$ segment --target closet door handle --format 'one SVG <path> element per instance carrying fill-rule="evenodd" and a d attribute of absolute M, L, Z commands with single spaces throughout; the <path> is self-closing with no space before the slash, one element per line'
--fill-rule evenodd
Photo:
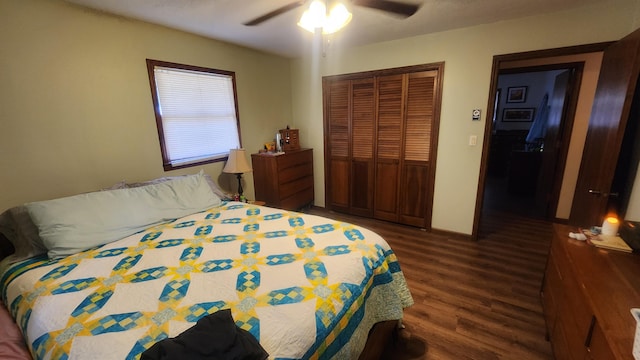
<path fill-rule="evenodd" d="M 593 335 L 594 328 L 596 321 L 596 319 L 594 315 L 592 315 L 592 317 L 588 332 L 587 336 L 585 340 L 585 344 L 584 344 L 588 351 L 590 351 L 591 340 Z"/>

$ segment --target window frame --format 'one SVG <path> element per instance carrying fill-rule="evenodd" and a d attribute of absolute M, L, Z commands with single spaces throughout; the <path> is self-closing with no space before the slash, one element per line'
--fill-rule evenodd
<path fill-rule="evenodd" d="M 212 163 L 227 161 L 229 154 L 229 150 L 227 150 L 226 156 L 223 156 L 175 165 L 171 163 L 171 159 L 169 159 L 167 147 L 165 143 L 165 135 L 155 77 L 155 68 L 160 67 L 204 73 L 227 76 L 231 78 L 233 90 L 236 124 L 239 146 L 242 147 L 242 141 L 238 105 L 236 81 L 235 72 L 231 71 L 217 69 L 151 59 L 146 59 L 148 75 L 152 98 L 158 135 L 162 157 L 163 169 L 167 171 L 179 169 Z"/>

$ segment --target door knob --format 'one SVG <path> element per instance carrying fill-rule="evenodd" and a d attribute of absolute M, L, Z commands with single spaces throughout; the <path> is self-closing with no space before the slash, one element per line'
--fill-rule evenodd
<path fill-rule="evenodd" d="M 597 196 L 601 196 L 618 197 L 619 195 L 620 194 L 616 192 L 612 193 L 602 193 L 601 191 L 597 190 L 589 189 L 588 192 L 593 195 Z"/>

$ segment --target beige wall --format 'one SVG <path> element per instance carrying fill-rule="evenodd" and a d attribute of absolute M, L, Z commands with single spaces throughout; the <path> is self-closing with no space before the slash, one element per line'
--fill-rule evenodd
<path fill-rule="evenodd" d="M 276 130 L 287 124 L 300 129 L 302 146 L 314 148 L 315 164 L 316 205 L 324 206 L 324 175 L 321 77 L 328 75 L 444 61 L 445 69 L 433 217 L 433 228 L 469 234 L 472 226 L 485 121 L 470 122 L 471 109 L 480 108 L 486 113 L 492 59 L 494 55 L 619 39 L 638 27 L 640 8 L 635 0 L 609 0 L 571 12 L 550 14 L 513 21 L 501 22 L 350 49 L 342 49 L 339 37 L 334 38 L 324 57 L 318 52 L 294 61 L 158 26 L 89 11 L 57 0 L 0 0 L 0 81 L 0 202 L 0 211 L 24 202 L 69 195 L 108 186 L 121 180 L 138 181 L 163 176 L 192 173 L 202 168 L 227 189 L 235 188 L 235 179 L 220 174 L 223 163 L 170 172 L 163 172 L 144 59 L 149 58 L 236 71 L 243 144 L 251 154 L 264 142 L 271 139 Z M 249 198 L 253 196 L 253 177 L 245 173 L 245 188 Z M 467 146 L 468 136 L 479 135 L 478 147 Z"/>
<path fill-rule="evenodd" d="M 249 153 L 257 151 L 260 144 L 273 138 L 275 131 L 291 121 L 291 99 L 290 60 L 142 22 L 129 20 L 83 9 L 57 0 L 0 0 L 0 149 L 0 211 L 20 203 L 69 195 L 109 186 L 121 180 L 138 181 L 164 176 L 193 173 L 202 168 L 226 188 L 236 187 L 235 178 L 219 177 L 223 164 L 219 163 L 183 170 L 167 172 L 163 171 L 145 61 L 148 58 L 235 71 L 236 75 L 243 145 Z M 253 198 L 253 176 L 245 173 L 246 194 Z"/>
<path fill-rule="evenodd" d="M 485 119 L 479 122 L 471 122 L 471 109 L 480 108 L 486 116 L 493 56 L 502 54 L 616 40 L 636 29 L 640 24 L 635 16 L 640 9 L 636 0 L 612 0 L 590 5 L 576 10 L 489 24 L 350 49 L 341 49 L 339 38 L 334 39 L 324 58 L 317 52 L 292 63 L 293 81 L 293 107 L 294 125 L 300 129 L 301 143 L 315 149 L 315 165 L 316 205 L 324 206 L 324 177 L 322 99 L 321 76 L 444 61 L 445 65 L 432 224 L 433 228 L 471 235 L 476 199 Z M 469 135 L 478 135 L 478 147 L 467 146 Z"/>
<path fill-rule="evenodd" d="M 634 184 L 633 185 L 633 189 L 631 194 L 629 203 L 625 217 L 626 220 L 640 222 L 640 168 L 636 175 Z"/>

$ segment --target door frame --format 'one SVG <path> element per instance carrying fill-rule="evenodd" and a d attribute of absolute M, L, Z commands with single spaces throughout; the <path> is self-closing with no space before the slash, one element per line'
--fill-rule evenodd
<path fill-rule="evenodd" d="M 482 216 L 482 208 L 485 188 L 493 122 L 490 120 L 494 118 L 494 107 L 499 75 L 505 73 L 506 63 L 517 61 L 532 60 L 536 59 L 541 60 L 563 56 L 582 54 L 597 52 L 601 52 L 614 42 L 603 42 L 599 43 L 533 51 L 501 55 L 494 56 L 493 60 L 490 85 L 485 124 L 484 137 L 481 160 L 473 225 L 471 237 L 474 241 L 478 239 L 480 224 Z M 553 194 L 556 197 L 556 190 L 559 194 L 559 186 L 554 185 Z M 566 160 L 566 150 L 565 155 L 561 157 L 563 167 Z M 578 97 L 577 91 L 573 91 L 576 95 L 575 102 Z M 555 63 L 548 63 L 551 66 Z"/>

